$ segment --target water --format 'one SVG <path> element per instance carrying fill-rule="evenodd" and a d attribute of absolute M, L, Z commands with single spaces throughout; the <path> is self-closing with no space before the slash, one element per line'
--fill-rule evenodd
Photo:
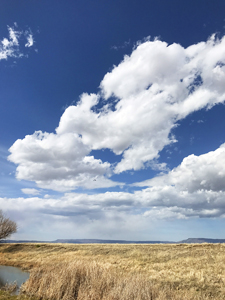
<path fill-rule="evenodd" d="M 29 277 L 29 273 L 27 272 L 25 272 L 20 269 L 15 267 L 5 266 L 0 266 L 0 287 L 4 286 L 4 285 L 16 282 L 18 286 L 18 289 L 16 293 L 18 293 L 20 287 Z"/>

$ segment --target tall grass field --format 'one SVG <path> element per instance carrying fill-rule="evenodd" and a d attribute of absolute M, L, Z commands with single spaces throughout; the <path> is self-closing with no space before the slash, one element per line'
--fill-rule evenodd
<path fill-rule="evenodd" d="M 225 299 L 225 244 L 165 244 L 143 245 L 101 244 L 85 244 L 80 245 L 68 244 L 0 244 L 0 264 L 19 267 L 30 271 L 30 278 L 21 288 L 21 295 L 13 297 L 20 299 L 29 299 L 80 300 L 148 300 L 192 300 Z M 5 296 L 0 293 L 0 299 L 11 299 Z"/>

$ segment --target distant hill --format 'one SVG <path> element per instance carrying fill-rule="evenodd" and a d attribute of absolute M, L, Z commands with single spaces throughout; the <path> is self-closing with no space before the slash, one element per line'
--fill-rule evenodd
<path fill-rule="evenodd" d="M 225 243 L 225 239 L 219 239 L 203 238 L 188 238 L 188 239 L 180 241 L 179 243 Z"/>
<path fill-rule="evenodd" d="M 92 239 L 58 239 L 52 242 L 55 243 L 64 243 L 83 244 L 158 244 L 173 243 L 175 242 L 163 241 L 135 241 L 117 240 L 110 240 Z"/>
<path fill-rule="evenodd" d="M 201 238 L 188 238 L 188 239 L 177 242 L 167 241 L 137 241 L 117 240 L 113 240 L 93 239 L 58 239 L 54 241 L 47 241 L 27 240 L 0 240 L 0 243 L 60 243 L 81 244 L 169 244 L 196 243 L 225 243 L 225 239 L 221 239 Z"/>
<path fill-rule="evenodd" d="M 0 240 L 0 243 L 61 243 L 80 244 L 164 244 L 173 243 L 175 242 L 163 241 L 136 241 L 116 240 L 111 240 L 93 239 L 58 239 L 54 241 L 46 241 L 26 240 Z"/>
<path fill-rule="evenodd" d="M 30 240 L 0 240 L 0 243 L 53 243 L 49 241 L 44 241 Z"/>

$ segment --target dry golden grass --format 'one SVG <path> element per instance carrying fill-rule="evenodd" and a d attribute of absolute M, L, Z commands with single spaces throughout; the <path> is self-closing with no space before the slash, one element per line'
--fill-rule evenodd
<path fill-rule="evenodd" d="M 32 298 L 26 295 L 13 295 L 8 291 L 0 290 L 0 299 L 3 300 L 37 300 L 37 298 L 33 298 L 32 296 Z"/>
<path fill-rule="evenodd" d="M 225 299 L 225 244 L 190 244 L 170 245 L 166 244 L 154 245 L 128 245 L 108 244 L 82 245 L 60 244 L 0 244 L 0 264 L 16 266 L 31 270 L 30 278 L 23 287 L 23 291 L 28 295 L 35 295 L 42 299 L 68 300 L 72 299 L 83 300 L 89 299 L 96 300 L 104 299 L 117 300 L 143 300 L 147 299 L 162 300 L 168 299 L 175 300 Z"/>

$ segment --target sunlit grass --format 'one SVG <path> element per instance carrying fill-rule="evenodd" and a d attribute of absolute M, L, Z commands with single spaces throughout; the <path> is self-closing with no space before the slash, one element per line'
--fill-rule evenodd
<path fill-rule="evenodd" d="M 170 245 L 166 244 L 148 245 L 96 244 L 89 245 L 53 244 L 0 244 L 0 264 L 22 267 L 31 271 L 30 279 L 23 285 L 23 290 L 28 295 L 35 295 L 40 298 L 64 300 L 75 299 L 91 299 L 95 300 L 106 299 L 118 300 L 147 299 L 172 299 L 176 300 L 203 299 L 225 299 L 225 246 L 221 244 L 192 244 Z"/>
<path fill-rule="evenodd" d="M 0 299 L 3 300 L 36 300 L 38 299 L 33 297 L 29 297 L 26 295 L 13 295 L 9 292 L 8 291 L 0 290 Z"/>

